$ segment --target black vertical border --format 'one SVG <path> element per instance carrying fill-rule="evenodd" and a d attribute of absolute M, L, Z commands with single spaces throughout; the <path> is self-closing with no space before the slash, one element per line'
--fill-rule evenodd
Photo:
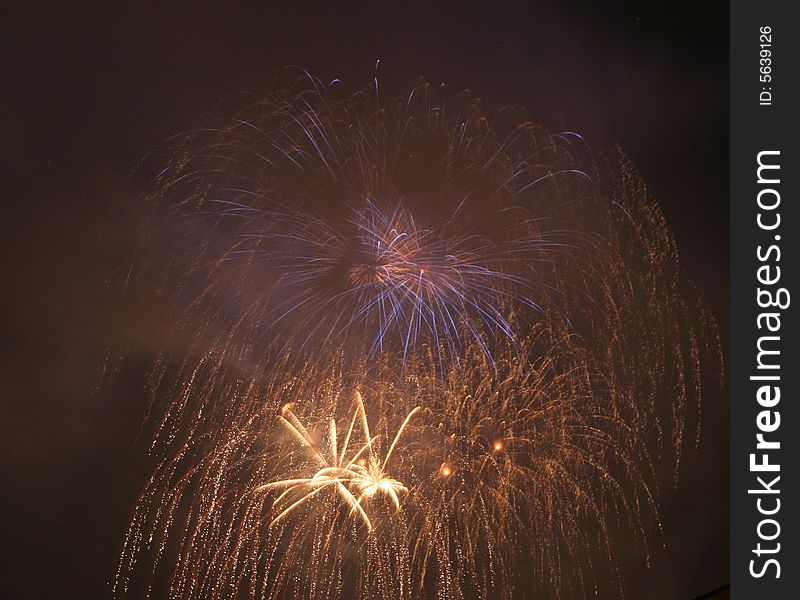
<path fill-rule="evenodd" d="M 778 600 L 800 598 L 800 543 L 795 512 L 800 511 L 797 490 L 800 431 L 798 385 L 798 333 L 795 303 L 800 303 L 799 294 L 781 314 L 780 347 L 781 402 L 773 410 L 780 411 L 781 425 L 769 438 L 781 442 L 780 450 L 770 452 L 770 462 L 780 463 L 780 473 L 751 473 L 750 453 L 756 453 L 757 415 L 763 408 L 756 402 L 756 390 L 764 383 L 749 380 L 756 374 L 756 343 L 759 335 L 770 334 L 757 328 L 759 308 L 756 300 L 758 260 L 756 247 L 780 244 L 781 258 L 781 281 L 772 288 L 785 287 L 792 293 L 800 294 L 797 281 L 800 186 L 800 165 L 797 151 L 800 128 L 798 84 L 800 61 L 800 6 L 788 0 L 734 0 L 731 4 L 731 174 L 731 240 L 731 334 L 730 341 L 731 465 L 731 597 L 737 600 Z M 757 195 L 760 187 L 757 181 L 757 154 L 765 150 L 780 150 L 780 184 L 776 186 L 780 194 L 781 225 L 776 231 L 762 231 L 757 224 Z M 774 498 L 780 497 L 781 509 L 774 517 L 781 526 L 779 538 L 771 542 L 758 540 L 758 523 L 767 517 L 758 513 L 756 501 L 761 496 L 766 506 L 774 506 Z M 772 27 L 772 82 L 760 82 L 760 28 L 767 26 Z M 759 579 L 750 574 L 750 560 L 757 560 L 754 570 L 760 570 L 768 555 L 757 556 L 753 551 L 760 541 L 765 548 L 780 542 L 780 551 L 772 556 L 780 560 L 780 578 L 775 579 L 776 568 L 771 568 Z M 759 486 L 756 476 L 770 481 L 780 474 L 780 495 L 766 497 L 747 492 Z M 772 106 L 760 106 L 759 95 L 765 87 L 772 88 Z M 771 536 L 772 530 L 767 526 L 763 531 Z M 782 236 L 779 242 L 774 241 L 774 234 Z"/>

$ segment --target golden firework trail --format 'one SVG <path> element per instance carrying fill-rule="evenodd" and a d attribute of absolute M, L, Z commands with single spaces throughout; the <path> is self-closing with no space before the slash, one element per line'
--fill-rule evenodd
<path fill-rule="evenodd" d="M 386 470 L 389 459 L 409 421 L 421 409 L 417 406 L 409 413 L 398 430 L 383 460 L 376 457 L 373 445 L 379 436 L 371 437 L 369 426 L 360 391 L 355 391 L 355 408 L 346 434 L 339 450 L 336 420 L 330 419 L 327 452 L 321 452 L 307 430 L 293 413 L 289 405 L 283 407 L 280 420 L 296 440 L 309 450 L 320 468 L 310 477 L 279 480 L 259 486 L 255 492 L 286 488 L 272 503 L 275 508 L 286 498 L 291 498 L 299 493 L 299 497 L 273 519 L 270 525 L 273 525 L 326 489 L 333 487 L 353 513 L 357 514 L 371 532 L 373 525 L 363 507 L 364 501 L 378 494 L 386 495 L 394 505 L 396 510 L 400 510 L 400 494 L 408 494 L 408 489 L 399 481 L 388 476 Z M 356 420 L 360 421 L 365 441 L 352 455 L 348 454 Z"/>

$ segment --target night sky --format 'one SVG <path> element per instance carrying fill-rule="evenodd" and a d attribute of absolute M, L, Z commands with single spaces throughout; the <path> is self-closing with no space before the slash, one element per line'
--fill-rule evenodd
<path fill-rule="evenodd" d="M 421 77 L 456 90 L 468 87 L 483 100 L 487 111 L 508 104 L 525 106 L 531 118 L 553 129 L 565 128 L 582 133 L 595 149 L 608 150 L 618 143 L 641 172 L 675 232 L 687 276 L 696 281 L 722 324 L 723 343 L 727 342 L 728 236 L 728 5 L 721 2 L 676 2 L 645 9 L 635 3 L 531 2 L 487 3 L 451 7 L 406 3 L 287 3 L 285 8 L 266 2 L 222 8 L 226 3 L 132 3 L 117 7 L 89 2 L 31 12 L 21 4 L 5 7 L 1 40 L 0 135 L 2 142 L 2 242 L 0 346 L 0 540 L 0 598 L 108 598 L 125 529 L 149 467 L 139 435 L 145 409 L 146 351 L 132 357 L 114 380 L 96 389 L 97 374 L 110 346 L 127 324 L 105 282 L 135 243 L 133 221 L 142 192 L 128 177 L 138 160 L 156 144 L 199 121 L 226 93 L 267 91 L 278 68 L 290 64 L 303 65 L 326 81 L 337 77 L 358 88 L 372 76 L 377 58 L 382 89 L 389 94 L 406 90 Z M 655 551 L 653 567 L 646 569 L 639 553 L 621 557 L 632 599 L 691 599 L 728 582 L 728 412 L 725 397 L 710 395 L 704 401 L 701 446 L 686 456 L 677 491 L 661 490 L 666 552 Z"/>

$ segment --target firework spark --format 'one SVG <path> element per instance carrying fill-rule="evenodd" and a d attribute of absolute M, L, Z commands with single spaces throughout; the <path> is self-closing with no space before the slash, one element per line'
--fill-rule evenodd
<path fill-rule="evenodd" d="M 363 507 L 363 501 L 377 495 L 384 495 L 392 500 L 396 510 L 400 510 L 400 495 L 408 493 L 408 489 L 400 482 L 386 475 L 387 464 L 408 422 L 420 410 L 417 406 L 408 415 L 399 429 L 383 460 L 376 457 L 373 445 L 377 438 L 370 436 L 369 425 L 360 392 L 355 391 L 356 405 L 340 450 L 338 441 L 336 420 L 330 420 L 327 452 L 321 452 L 307 431 L 288 406 L 284 406 L 280 420 L 292 434 L 312 455 L 320 467 L 311 477 L 279 480 L 257 487 L 256 492 L 267 490 L 287 488 L 274 502 L 272 506 L 278 506 L 284 498 L 291 498 L 294 492 L 300 492 L 300 496 L 272 520 L 273 525 L 324 490 L 333 487 L 353 513 L 357 514 L 371 532 L 372 524 Z M 360 420 L 365 440 L 364 444 L 348 457 L 348 452 L 356 419 Z"/>
<path fill-rule="evenodd" d="M 396 363 L 388 358 L 320 377 L 312 369 L 288 380 L 276 377 L 263 397 L 247 402 L 249 417 L 229 418 L 211 431 L 164 458 L 141 498 L 128 537 L 118 584 L 119 595 L 142 584 L 137 578 L 152 569 L 168 580 L 170 598 L 221 598 L 229 594 L 260 598 L 370 598 L 378 594 L 393 598 L 518 598 L 526 590 L 580 597 L 592 589 L 597 568 L 618 575 L 616 534 L 622 526 L 649 557 L 646 524 L 658 521 L 653 454 L 638 428 L 619 412 L 629 387 L 610 383 L 607 366 L 584 355 L 566 328 L 539 327 L 519 348 L 506 350 L 491 363 L 479 347 L 473 346 L 462 355 L 462 367 L 443 376 L 434 370 L 435 355 L 412 360 L 398 379 Z M 353 400 L 344 390 L 354 376 L 369 403 Z M 409 397 L 420 405 L 409 410 Z M 139 560 L 151 568 L 135 568 Z"/>
<path fill-rule="evenodd" d="M 515 340 L 518 335 L 510 323 L 511 310 L 543 313 L 555 283 L 547 274 L 552 257 L 570 246 L 569 231 L 547 226 L 547 214 L 534 209 L 544 196 L 559 197 L 559 185 L 590 183 L 590 177 L 571 156 L 569 144 L 558 145 L 529 123 L 522 122 L 501 139 L 487 125 L 475 101 L 469 101 L 448 120 L 443 107 L 429 108 L 435 91 L 423 85 L 413 91 L 401 109 L 390 111 L 365 103 L 361 95 L 337 101 L 314 80 L 305 78 L 234 118 L 213 122 L 186 137 L 154 182 L 154 197 L 183 223 L 177 228 L 188 245 L 173 253 L 187 262 L 173 269 L 188 288 L 204 287 L 195 299 L 195 309 L 232 334 L 237 345 L 259 332 L 252 343 L 274 342 L 272 352 L 306 355 L 349 347 L 351 354 L 398 352 L 405 358 L 424 343 L 438 350 L 441 370 L 458 361 L 463 346 L 477 342 L 489 356 L 497 339 Z M 202 240 L 191 239 L 204 229 Z"/>

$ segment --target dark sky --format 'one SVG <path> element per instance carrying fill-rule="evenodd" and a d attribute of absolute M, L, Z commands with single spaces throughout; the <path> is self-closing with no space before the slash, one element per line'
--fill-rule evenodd
<path fill-rule="evenodd" d="M 238 91 L 267 91 L 277 67 L 302 64 L 325 80 L 338 77 L 358 87 L 370 77 L 379 58 L 381 85 L 390 92 L 405 90 L 421 75 L 456 89 L 470 87 L 490 108 L 509 103 L 526 106 L 534 120 L 583 133 L 595 148 L 608 149 L 618 142 L 641 171 L 675 231 L 688 275 L 698 281 L 722 323 L 727 324 L 728 220 L 728 6 L 723 2 L 617 3 L 530 1 L 517 3 L 474 3 L 450 7 L 377 2 L 308 4 L 234 3 L 70 3 L 36 11 L 6 4 L 0 40 L 0 177 L 2 181 L 2 267 L 0 271 L 0 488 L 1 598 L 107 598 L 122 537 L 147 469 L 137 437 L 144 410 L 144 367 L 128 363 L 115 381 L 93 393 L 95 378 L 116 324 L 115 306 L 103 283 L 123 255 L 128 239 L 119 234 L 139 191 L 126 181 L 129 171 L 151 147 L 201 118 L 222 95 Z M 623 556 L 632 598 L 689 599 L 728 582 L 728 413 L 723 397 L 706 399 L 701 448 L 687 458 L 679 489 L 662 493 L 666 552 L 656 552 L 654 566 L 647 570 L 638 558 Z"/>

